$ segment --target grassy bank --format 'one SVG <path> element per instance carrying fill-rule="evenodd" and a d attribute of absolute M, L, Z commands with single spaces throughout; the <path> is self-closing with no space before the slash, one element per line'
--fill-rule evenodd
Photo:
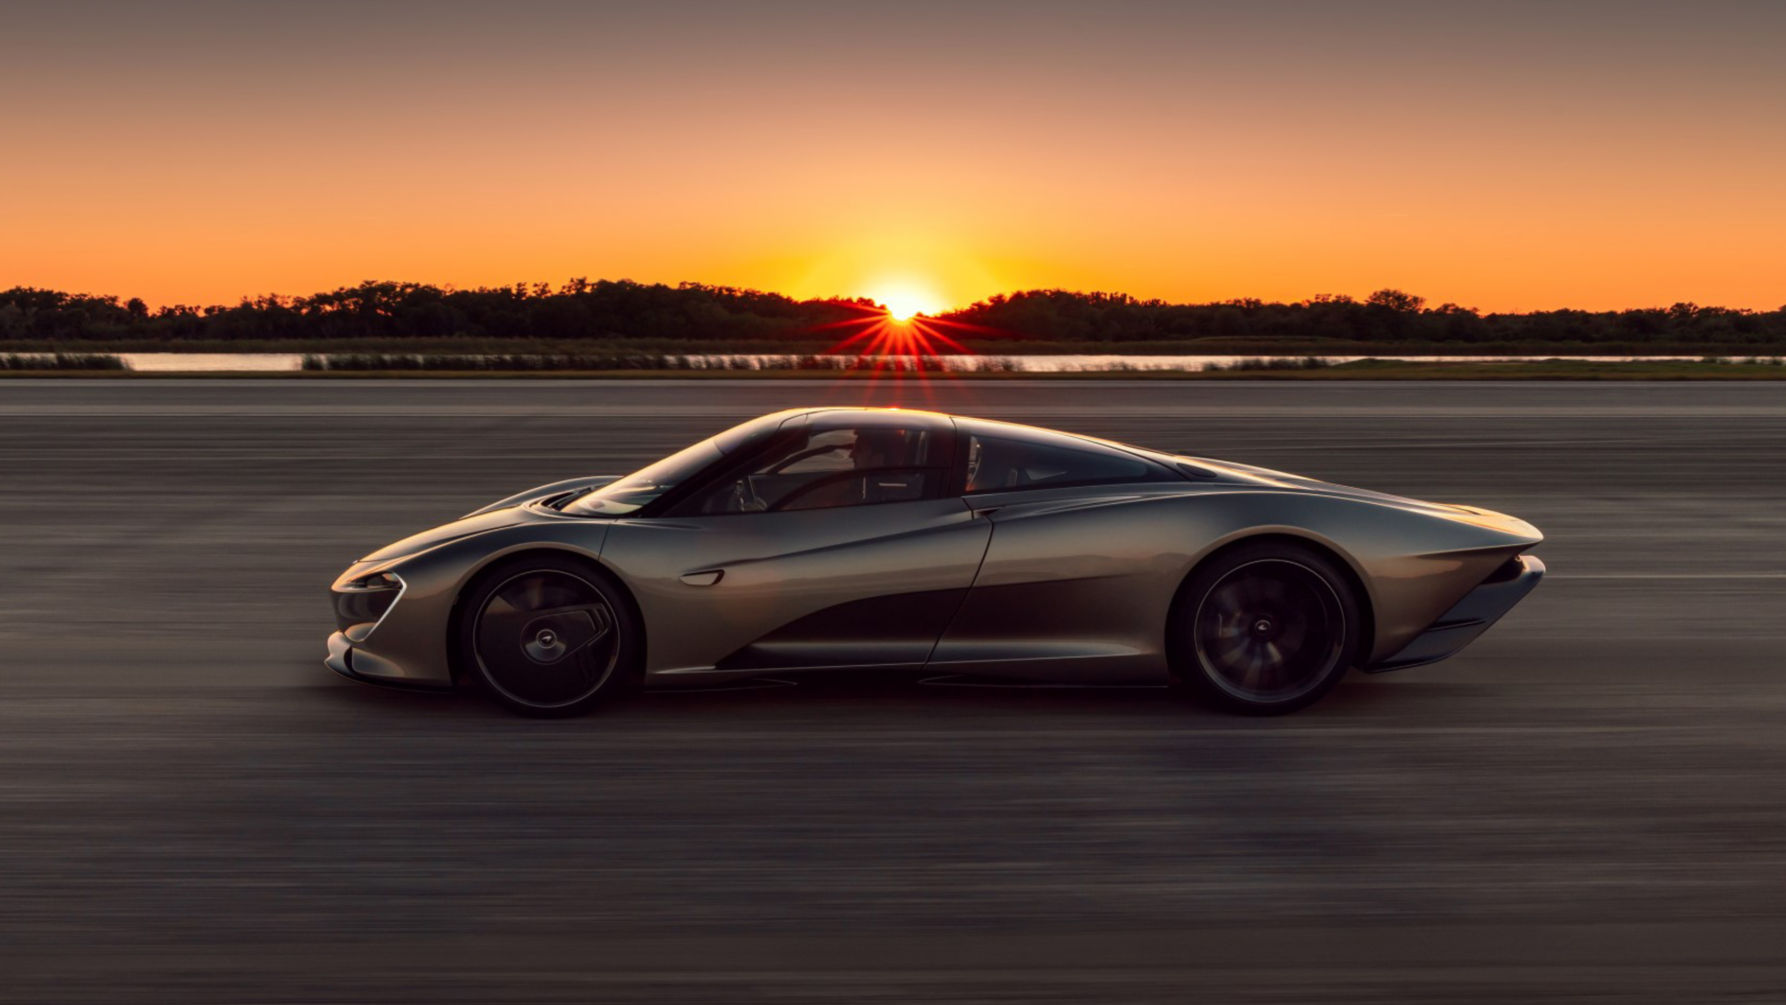
<path fill-rule="evenodd" d="M 711 358 L 674 354 L 646 353 L 618 354 L 540 354 L 438 355 L 368 354 L 305 354 L 301 369 L 308 372 L 443 372 L 503 374 L 541 372 L 558 373 L 586 371 L 703 373 L 780 372 L 812 371 L 834 373 L 864 370 L 905 373 L 937 373 L 949 369 L 963 369 L 976 374 L 1018 372 L 1018 365 L 1004 358 L 979 359 L 966 368 L 950 368 L 938 357 L 895 358 L 878 360 L 859 356 L 791 355 L 767 355 L 753 358 Z"/>
<path fill-rule="evenodd" d="M 123 372 L 127 370 L 124 362 L 115 355 L 95 353 L 55 353 L 51 355 L 24 355 L 9 353 L 0 355 L 0 372 L 15 373 L 109 372 Z"/>
<path fill-rule="evenodd" d="M 315 379 L 326 380 L 384 378 L 435 379 L 505 379 L 858 380 L 902 381 L 921 380 L 1029 380 L 1090 381 L 1115 379 L 1185 381 L 1255 380 L 1546 380 L 1597 381 L 1786 380 L 1786 367 L 1775 358 L 1754 360 L 1696 361 L 1653 363 L 1598 363 L 1558 360 L 1500 363 L 1416 363 L 1370 360 L 1338 365 L 1237 367 L 1209 371 L 1143 370 L 1048 373 L 1029 373 L 1004 370 L 973 372 L 899 372 L 828 369 L 570 369 L 566 370 L 414 369 L 347 369 L 236 373 L 135 372 L 117 369 L 0 369 L 0 378 L 102 378 Z"/>
<path fill-rule="evenodd" d="M 1716 355 L 1740 357 L 1786 355 L 1786 343 L 1509 341 L 1477 342 L 1366 341 L 1265 336 L 1111 342 L 967 337 L 957 341 L 977 355 L 1296 355 L 1370 356 L 1375 355 Z M 0 353 L 105 353 L 128 352 L 344 354 L 507 355 L 586 355 L 691 354 L 752 353 L 786 355 L 826 354 L 837 350 L 836 340 L 723 340 L 631 339 L 563 340 L 446 337 L 319 340 L 190 340 L 0 341 Z"/>

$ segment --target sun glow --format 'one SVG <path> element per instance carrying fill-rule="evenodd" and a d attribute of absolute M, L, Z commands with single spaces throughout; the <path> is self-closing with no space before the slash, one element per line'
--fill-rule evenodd
<path fill-rule="evenodd" d="M 889 283 L 878 288 L 868 296 L 884 308 L 890 321 L 902 324 L 908 323 L 918 316 L 930 316 L 941 312 L 944 308 L 940 298 L 931 288 L 913 283 Z"/>

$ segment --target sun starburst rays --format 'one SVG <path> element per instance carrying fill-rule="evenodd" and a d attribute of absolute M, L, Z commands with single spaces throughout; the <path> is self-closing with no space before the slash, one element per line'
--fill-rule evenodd
<path fill-rule="evenodd" d="M 841 338 L 825 351 L 829 354 L 853 357 L 854 365 L 847 372 L 852 376 L 867 375 L 864 385 L 870 399 L 877 394 L 876 386 L 882 377 L 890 377 L 895 383 L 895 398 L 910 383 L 928 400 L 932 397 L 928 381 L 931 376 L 952 377 L 956 371 L 948 362 L 948 357 L 973 355 L 973 350 L 950 333 L 951 329 L 964 335 L 974 331 L 989 335 L 992 330 L 919 313 L 903 319 L 889 306 L 863 304 L 860 315 L 822 327 L 840 333 Z"/>

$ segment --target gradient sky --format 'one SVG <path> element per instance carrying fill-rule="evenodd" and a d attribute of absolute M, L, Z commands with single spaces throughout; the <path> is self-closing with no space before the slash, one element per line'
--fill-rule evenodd
<path fill-rule="evenodd" d="M 12 3 L 0 17 L 0 287 L 22 284 L 186 303 L 231 302 L 246 294 L 309 292 L 378 277 L 472 286 L 579 276 L 747 285 L 801 296 L 878 294 L 906 284 L 946 307 L 1009 289 L 1056 286 L 1191 301 L 1245 297 L 1291 300 L 1391 286 L 1485 310 L 1666 305 L 1678 301 L 1773 309 L 1786 297 L 1786 2 L 992 3 L 301 3 Z"/>

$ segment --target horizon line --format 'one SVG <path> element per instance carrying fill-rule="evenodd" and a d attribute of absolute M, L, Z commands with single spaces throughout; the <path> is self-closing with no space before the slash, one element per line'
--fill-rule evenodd
<path fill-rule="evenodd" d="M 265 303 L 303 301 L 340 293 L 386 286 L 436 290 L 444 294 L 518 292 L 525 298 L 578 295 L 602 285 L 665 289 L 669 291 L 703 290 L 740 297 L 775 296 L 797 305 L 856 305 L 886 309 L 887 305 L 866 294 L 838 294 L 801 298 L 776 290 L 690 280 L 646 282 L 623 277 L 595 279 L 577 276 L 556 285 L 541 281 L 519 281 L 509 284 L 465 286 L 414 280 L 370 279 L 307 293 L 245 293 L 232 302 L 192 303 L 169 301 L 152 304 L 140 297 L 125 297 L 111 293 L 77 292 L 51 287 L 16 285 L 0 289 L 0 299 L 19 294 L 46 294 L 125 305 L 140 300 L 152 314 L 180 308 L 204 311 L 213 308 L 226 310 Z M 1226 307 L 1249 309 L 1327 305 L 1371 306 L 1370 299 L 1386 293 L 1418 301 L 1409 312 L 1430 313 L 1449 309 L 1485 317 L 1557 313 L 1610 314 L 1651 311 L 1670 312 L 1681 308 L 1752 315 L 1786 312 L 1786 292 L 1781 305 L 1773 308 L 1736 307 L 1685 301 L 1595 309 L 1566 306 L 1487 311 L 1449 301 L 1432 306 L 1425 298 L 1388 285 L 1361 297 L 1346 293 L 1316 293 L 1299 300 L 1268 300 L 1250 295 L 1203 301 L 1174 301 L 1159 297 L 1145 298 L 1117 290 L 1075 289 L 1062 286 L 1037 286 L 994 292 L 969 303 L 919 315 L 943 319 L 1001 299 L 1008 300 L 1022 296 L 1054 295 L 1130 302 L 1138 306 L 1199 308 Z"/>

